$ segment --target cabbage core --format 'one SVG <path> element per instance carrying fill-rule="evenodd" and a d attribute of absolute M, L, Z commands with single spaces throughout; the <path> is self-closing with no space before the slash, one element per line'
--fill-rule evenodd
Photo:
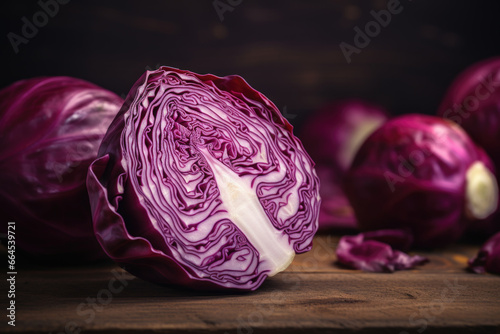
<path fill-rule="evenodd" d="M 478 219 L 484 219 L 497 210 L 498 200 L 498 190 L 497 181 L 495 177 L 485 166 L 482 162 L 477 161 L 470 166 L 466 174 L 466 207 L 467 213 L 470 217 Z"/>

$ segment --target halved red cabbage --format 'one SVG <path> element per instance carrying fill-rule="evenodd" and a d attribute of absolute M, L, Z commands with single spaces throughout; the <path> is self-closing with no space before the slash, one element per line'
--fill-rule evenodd
<path fill-rule="evenodd" d="M 62 259 L 73 261 L 98 259 L 105 256 L 94 235 L 85 181 L 89 165 L 97 156 L 98 148 L 109 125 L 121 107 L 123 100 L 112 92 L 85 81 L 69 77 L 41 77 L 16 82 L 0 91 L 0 216 L 2 232 L 6 231 L 6 222 L 11 221 L 16 223 L 16 245 L 19 250 L 34 256 L 51 260 Z"/>
<path fill-rule="evenodd" d="M 343 236 L 340 240 L 336 250 L 337 260 L 339 263 L 350 268 L 355 269 L 372 272 L 391 272 L 410 269 L 428 262 L 427 258 L 417 255 L 411 256 L 403 252 L 410 249 L 413 239 L 412 234 L 408 231 L 397 229 L 393 230 L 383 230 L 371 231 L 352 236 Z"/>
<path fill-rule="evenodd" d="M 435 116 L 410 114 L 398 117 L 387 122 L 372 134 L 360 148 L 346 177 L 344 186 L 347 196 L 355 211 L 360 227 L 365 230 L 373 230 L 387 228 L 403 228 L 412 230 L 416 247 L 440 247 L 457 240 L 462 236 L 467 223 L 488 218 L 498 209 L 498 188 L 491 161 L 481 148 L 477 147 L 463 130 L 454 123 Z"/>
<path fill-rule="evenodd" d="M 500 231 L 487 240 L 481 248 L 478 253 L 475 257 L 469 260 L 468 269 L 476 273 L 481 273 L 488 272 L 493 273 L 500 274 Z"/>
<path fill-rule="evenodd" d="M 272 102 L 251 87 L 239 76 L 215 77 L 167 67 L 147 71 L 132 88 L 121 111 L 110 127 L 99 151 L 99 158 L 90 166 L 88 182 L 95 231 L 100 243 L 108 255 L 132 274 L 152 282 L 181 285 L 195 288 L 255 290 L 266 278 L 284 270 L 296 255 L 309 250 L 316 230 L 320 202 L 319 181 L 313 168 L 313 163 L 300 142 L 292 133 L 292 128 Z"/>
<path fill-rule="evenodd" d="M 493 161 L 497 169 L 500 168 L 500 57 L 495 57 L 477 63 L 464 70 L 453 82 L 450 86 L 439 108 L 438 113 L 441 117 L 454 121 L 462 126 L 474 141 L 486 151 Z M 490 236 L 500 230 L 500 217 L 480 222 L 470 226 L 469 231 L 477 235 Z"/>
<path fill-rule="evenodd" d="M 345 173 L 349 167 L 357 151 L 365 139 L 377 128 L 387 120 L 388 114 L 382 107 L 359 100 L 352 99 L 335 102 L 325 106 L 307 118 L 299 136 L 307 151 L 316 164 L 316 170 L 321 181 L 320 193 L 322 200 L 319 218 L 319 230 L 343 230 L 356 228 L 356 221 L 353 210 L 343 192 L 341 184 Z"/>

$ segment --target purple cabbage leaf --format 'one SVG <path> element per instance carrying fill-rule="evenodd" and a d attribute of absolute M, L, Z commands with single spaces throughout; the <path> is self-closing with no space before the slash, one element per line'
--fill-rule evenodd
<path fill-rule="evenodd" d="M 338 263 L 350 268 L 371 272 L 392 272 L 400 270 L 407 270 L 428 262 L 427 258 L 417 255 L 411 256 L 403 252 L 409 249 L 413 241 L 412 235 L 409 231 L 397 230 L 381 230 L 365 232 L 352 236 L 343 236 L 340 240 L 336 250 L 337 259 Z"/>
<path fill-rule="evenodd" d="M 491 273 L 500 274 L 500 231 L 487 240 L 481 248 L 478 253 L 475 257 L 469 260 L 468 267 L 472 272 L 479 273 L 489 272 Z"/>

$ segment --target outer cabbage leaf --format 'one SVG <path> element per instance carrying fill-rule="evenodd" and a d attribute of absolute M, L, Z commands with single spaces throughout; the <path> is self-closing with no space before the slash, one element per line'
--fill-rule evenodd
<path fill-rule="evenodd" d="M 402 252 L 409 249 L 413 240 L 412 234 L 407 231 L 401 230 L 379 230 L 362 233 L 354 236 L 343 236 L 340 240 L 336 250 L 337 258 L 339 263 L 348 267 L 365 271 L 374 272 L 391 272 L 410 269 L 428 262 L 427 258 L 418 255 L 412 256 Z"/>
<path fill-rule="evenodd" d="M 477 255 L 473 258 L 469 260 L 469 269 L 476 273 L 481 273 L 488 272 L 493 273 L 500 274 L 500 232 L 499 232 L 487 240 L 479 251 Z"/>
<path fill-rule="evenodd" d="M 286 269 L 296 253 L 308 251 L 317 228 L 319 205 L 319 181 L 313 168 L 313 163 L 292 131 L 290 124 L 283 118 L 274 104 L 238 76 L 218 77 L 165 67 L 146 72 L 132 88 L 121 111 L 110 127 L 99 150 L 99 157 L 90 167 L 88 182 L 95 231 L 99 241 L 108 255 L 130 272 L 143 279 L 164 284 L 175 284 L 197 288 L 254 290 L 261 285 L 265 278 Z"/>

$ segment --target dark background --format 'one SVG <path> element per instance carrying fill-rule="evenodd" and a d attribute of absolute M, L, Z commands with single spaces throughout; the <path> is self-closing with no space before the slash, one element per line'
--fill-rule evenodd
<path fill-rule="evenodd" d="M 4 3 L 0 16 L 2 40 L 1 49 L 4 64 L 0 74 L 1 88 L 20 79 L 45 75 L 69 75 L 89 80 L 123 96 L 146 69 L 166 65 L 199 72 L 219 75 L 238 74 L 244 77 L 252 86 L 266 95 L 282 110 L 286 106 L 288 117 L 296 126 L 310 112 L 330 101 L 341 98 L 356 97 L 384 105 L 394 114 L 410 112 L 434 113 L 448 85 L 459 72 L 476 61 L 500 54 L 499 1 L 445 1 L 401 0 L 402 12 L 392 16 L 390 24 L 381 31 L 360 54 L 353 54 L 351 64 L 347 63 L 339 46 L 342 41 L 353 44 L 355 26 L 363 27 L 373 18 L 369 11 L 387 9 L 387 1 L 307 1 L 219 0 L 219 3 L 241 3 L 224 12 L 222 22 L 212 0 L 96 1 L 73 0 L 66 4 L 60 4 L 58 10 L 28 43 L 19 45 L 19 53 L 15 53 L 7 36 L 9 31 L 22 36 L 23 16 L 33 23 L 33 15 L 42 10 L 38 1 L 11 1 Z M 56 0 L 41 0 L 48 3 Z"/>

